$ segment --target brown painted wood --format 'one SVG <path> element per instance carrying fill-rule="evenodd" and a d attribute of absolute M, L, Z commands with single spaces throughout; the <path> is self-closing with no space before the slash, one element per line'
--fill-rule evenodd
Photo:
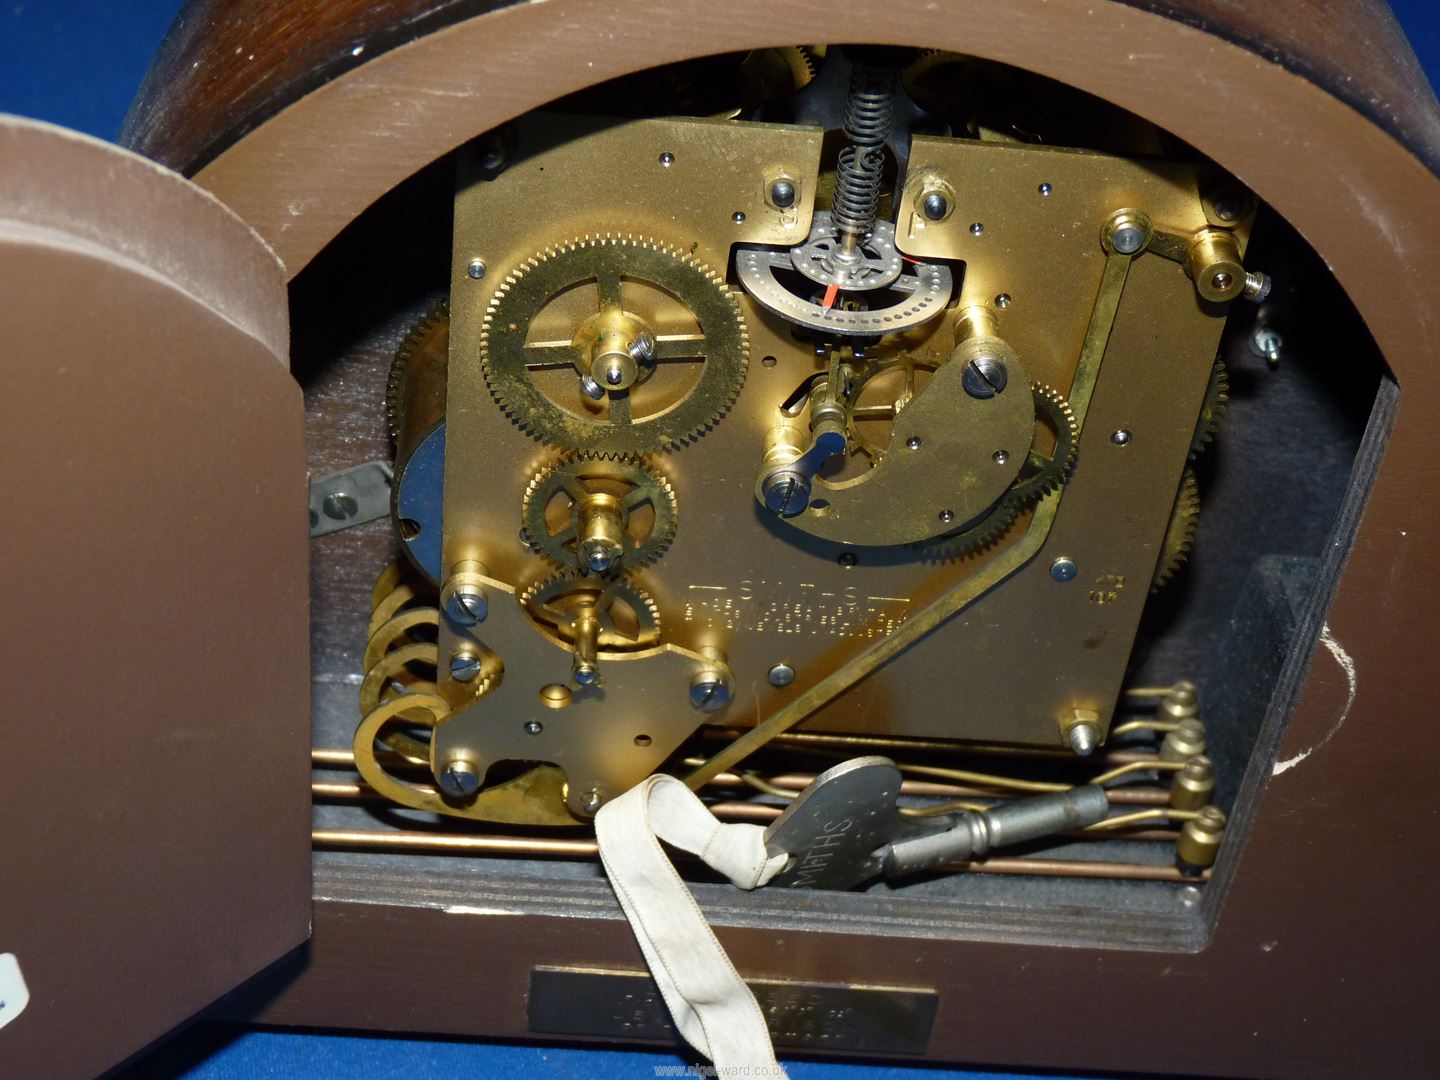
<path fill-rule="evenodd" d="M 310 90 L 390 49 L 441 27 L 506 5 L 511 0 L 249 0 L 188 0 L 155 58 L 121 134 L 121 143 L 189 175 L 199 169 L 231 143 Z M 1126 0 L 1243 45 L 1328 89 L 1396 136 L 1435 168 L 1440 168 L 1440 126 L 1432 90 L 1386 0 L 1289 0 L 1285 3 L 1238 4 L 1231 0 Z M 1204 95 L 1207 75 L 1199 69 L 1175 73 Z M 829 26 L 830 12 L 815 8 L 803 25 Z M 789 36 L 827 38 L 824 31 Z"/>
<path fill-rule="evenodd" d="M 970 1062 L 1259 1076 L 1430 1075 L 1440 1052 L 1430 957 L 1440 833 L 1412 800 L 1429 787 L 1440 734 L 1427 712 L 1440 598 L 1430 567 L 1440 558 L 1440 502 L 1433 495 L 1440 385 L 1431 348 L 1440 308 L 1440 181 L 1412 151 L 1345 102 L 1250 50 L 1168 18 L 1107 0 L 953 0 L 941 19 L 924 0 L 853 0 L 846 11 L 879 42 L 953 49 L 1028 68 L 1093 93 L 1171 130 L 1240 176 L 1315 245 L 1366 320 L 1400 386 L 1401 406 L 1327 618 L 1329 637 L 1354 665 L 1354 688 L 1330 648 L 1318 647 L 1292 715 L 1276 712 L 1250 777 L 1251 815 L 1228 846 L 1205 918 L 1214 928 L 1202 946 L 1096 944 L 1097 927 L 1066 924 L 997 930 L 977 924 L 899 937 L 822 918 L 744 917 L 720 910 L 721 935 L 745 975 L 939 986 L 943 992 L 933 1057 Z M 471 137 L 557 96 L 633 70 L 718 51 L 774 44 L 770 27 L 804 25 L 815 9 L 801 0 L 737 0 L 722 6 L 666 0 L 557 0 L 496 10 L 391 50 L 291 103 L 211 162 L 198 176 L 273 242 L 293 275 L 389 188 Z M 527 972 L 533 963 L 639 966 L 638 950 L 602 887 L 539 885 L 529 904 L 488 902 L 475 882 L 443 898 L 374 881 L 324 883 L 308 965 L 272 993 L 260 1016 L 272 1022 L 522 1036 Z M 1296 763 L 1272 777 L 1275 760 Z"/>
<path fill-rule="evenodd" d="M 1440 169 L 1440 119 L 1435 94 L 1387 0 L 1288 0 L 1278 3 L 1249 0 L 1125 0 L 1246 47 L 1331 92 L 1400 140 L 1436 169 Z M 1200 106 L 1204 103 L 1207 72 L 1198 68 L 1178 70 L 1177 78 L 1190 80 Z"/>
<path fill-rule="evenodd" d="M 289 367 L 283 268 L 256 235 L 212 197 L 155 164 L 104 143 L 17 118 L 0 118 L 0 337 L 4 342 L 6 385 L 0 400 L 0 497 L 7 523 L 0 545 L 7 574 L 1 709 L 8 744 L 0 759 L 0 950 L 18 956 L 31 1004 L 0 1032 L 0 1076 L 92 1077 L 139 1050 L 307 938 L 309 927 L 307 565 L 302 404 Z"/>

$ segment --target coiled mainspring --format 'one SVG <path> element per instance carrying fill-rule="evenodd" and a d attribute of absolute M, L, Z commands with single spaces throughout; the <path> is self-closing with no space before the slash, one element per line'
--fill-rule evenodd
<path fill-rule="evenodd" d="M 844 133 L 851 143 L 841 152 L 837 164 L 836 184 L 831 213 L 840 235 L 861 238 L 869 233 L 876 219 L 883 180 L 885 145 L 891 129 L 897 72 L 858 65 L 853 66 L 844 122 Z"/>

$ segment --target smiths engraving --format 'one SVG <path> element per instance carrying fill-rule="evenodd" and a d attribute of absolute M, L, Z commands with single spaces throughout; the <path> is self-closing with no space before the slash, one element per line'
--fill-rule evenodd
<path fill-rule="evenodd" d="M 845 850 L 847 838 L 855 823 L 853 818 L 846 817 L 824 822 L 821 826 L 819 833 L 810 843 L 796 865 L 787 884 L 796 888 L 815 887 L 824 877 L 825 872 L 834 857 Z"/>
<path fill-rule="evenodd" d="M 939 996 L 932 990 L 873 987 L 749 980 L 777 1046 L 855 1052 L 924 1054 L 929 1042 Z M 671 1041 L 677 1038 L 660 993 L 648 973 L 600 971 L 541 967 L 532 970 L 528 1008 L 530 1031 L 539 1033 Z"/>
<path fill-rule="evenodd" d="M 708 628 L 757 633 L 793 634 L 870 639 L 891 635 L 905 619 L 910 605 L 910 598 L 869 594 L 852 586 L 834 588 L 806 582 L 794 583 L 747 578 L 735 586 L 712 584 L 692 584 L 687 588 L 683 621 Z"/>

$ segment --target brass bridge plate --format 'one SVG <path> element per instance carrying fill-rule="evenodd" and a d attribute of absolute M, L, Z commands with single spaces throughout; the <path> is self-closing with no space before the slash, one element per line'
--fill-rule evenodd
<path fill-rule="evenodd" d="M 924 1054 L 928 1047 L 940 997 L 934 990 L 756 980 L 748 982 L 765 1016 L 775 1045 L 781 1048 L 879 1054 Z M 532 971 L 528 999 L 529 1028 L 532 1033 L 660 1041 L 679 1040 L 656 984 L 647 973 L 538 967 Z"/>
<path fill-rule="evenodd" d="M 806 730 L 967 739 L 1058 747 L 1063 734 L 1057 719 L 1083 707 L 1109 724 L 1224 323 L 1224 311 L 1201 303 L 1181 266 L 1148 252 L 1130 266 L 1079 441 L 1079 462 L 1037 557 L 901 656 L 824 706 L 803 724 Z M 654 120 L 615 124 L 540 116 L 518 122 L 514 162 L 494 178 L 462 160 L 456 203 L 445 503 L 445 564 L 474 559 L 517 592 L 554 570 L 516 540 L 525 485 L 562 453 L 531 438 L 495 405 L 478 365 L 482 317 L 495 288 L 532 251 L 572 236 L 610 232 L 647 235 L 723 270 L 733 244 L 787 244 L 805 232 L 815 185 L 804 182 L 792 216 L 766 207 L 764 179 L 773 172 L 811 178 L 820 158 L 817 130 L 738 122 Z M 869 646 L 894 635 L 929 603 L 1004 554 L 1024 527 L 984 555 L 946 561 L 906 548 L 852 549 L 787 528 L 756 506 L 752 491 L 765 437 L 781 404 L 817 366 L 783 323 L 741 296 L 750 342 L 749 373 L 730 412 L 693 444 L 657 457 L 679 500 L 679 530 L 666 555 L 631 578 L 658 603 L 668 662 L 718 648 L 735 673 L 735 699 L 705 722 L 750 726 L 795 702 Z M 1088 152 L 916 138 L 914 168 L 942 176 L 957 194 L 956 215 L 942 226 L 918 229 L 909 188 L 901 199 L 899 245 L 912 256 L 963 259 L 960 304 L 999 304 L 1000 329 L 1032 378 L 1069 394 L 1105 274 L 1101 227 L 1120 208 L 1140 209 L 1164 231 L 1184 236 L 1208 226 L 1192 165 L 1130 160 Z M 512 749 L 582 730 L 592 718 L 628 757 L 668 753 L 653 717 L 672 717 L 677 729 L 703 719 L 687 704 L 683 671 L 648 658 L 602 663 L 607 708 L 577 697 L 571 717 L 502 709 L 442 675 L 440 690 L 456 714 L 438 738 L 448 746 L 500 724 Z M 542 643 L 498 624 L 476 628 L 481 642 L 501 654 L 513 679 Z M 887 347 L 942 361 L 954 346 L 948 319 L 939 319 Z M 1048 567 L 1062 555 L 1080 567 L 1073 581 L 1054 581 Z M 793 684 L 774 688 L 765 673 L 781 662 L 796 671 Z M 530 715 L 545 723 L 545 735 L 522 739 L 520 729 Z M 477 257 L 489 268 L 479 281 L 466 274 Z M 461 641 L 442 628 L 441 656 Z M 526 677 L 525 701 L 535 699 L 539 683 Z M 1248 222 L 1235 231 L 1243 250 Z"/>

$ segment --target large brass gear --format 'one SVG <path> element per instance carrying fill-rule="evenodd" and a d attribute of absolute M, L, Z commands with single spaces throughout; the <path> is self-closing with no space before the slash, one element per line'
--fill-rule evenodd
<path fill-rule="evenodd" d="M 1217 359 L 1213 366 L 1189 452 L 1189 458 L 1193 461 L 1208 445 L 1213 439 L 1227 406 L 1229 388 L 1228 373 L 1224 362 Z"/>
<path fill-rule="evenodd" d="M 387 379 L 385 405 L 388 430 L 392 441 L 399 437 L 406 397 L 406 382 L 412 370 L 420 365 L 446 365 L 447 359 L 450 315 L 448 301 L 442 301 L 430 309 L 409 331 L 398 348 Z"/>
<path fill-rule="evenodd" d="M 1188 466 L 1184 471 L 1174 504 L 1171 517 L 1161 544 L 1161 550 L 1151 587 L 1151 593 L 1157 592 L 1167 584 L 1187 558 L 1192 548 L 1200 510 L 1200 503 L 1196 473 Z"/>
<path fill-rule="evenodd" d="M 494 398 L 517 425 L 539 439 L 582 452 L 615 456 L 667 451 L 692 441 L 719 420 L 732 405 L 745 378 L 749 337 L 735 297 L 719 275 L 689 255 L 654 239 L 608 235 L 583 237 L 537 253 L 509 273 L 493 297 L 484 318 L 481 343 L 481 366 Z M 639 330 L 630 350 L 651 365 L 636 376 L 626 376 L 622 389 L 610 391 L 584 375 L 596 345 L 593 319 L 617 318 L 642 327 L 644 323 L 624 307 L 622 291 L 637 284 L 659 289 L 680 304 L 701 328 L 699 333 L 665 335 Z M 532 321 L 552 300 L 576 286 L 593 282 L 597 288 L 599 313 L 575 326 L 572 341 L 529 342 Z M 678 364 L 699 364 L 699 374 L 685 388 L 661 387 L 645 373 Z M 574 383 L 560 379 L 548 393 L 536 384 L 537 372 L 575 369 Z"/>
<path fill-rule="evenodd" d="M 927 557 L 944 560 L 968 556 L 989 547 L 1006 533 L 1024 510 L 1061 486 L 1068 478 L 1078 452 L 1079 427 L 1066 397 L 1045 384 L 1034 384 L 1032 388 L 1037 417 L 1050 427 L 1055 436 L 1055 445 L 1048 455 L 1032 449 L 1015 484 L 978 520 L 960 531 L 919 546 Z"/>
<path fill-rule="evenodd" d="M 1006 496 L 1022 505 L 1028 505 L 1061 486 L 1069 476 L 1078 452 L 1079 427 L 1072 409 L 1064 395 L 1048 385 L 1036 384 L 1032 388 L 1038 418 L 1045 421 L 1055 434 L 1055 443 L 1049 455 L 1032 450 L 1016 484 Z"/>
<path fill-rule="evenodd" d="M 584 577 L 566 574 L 545 580 L 525 590 L 520 597 L 521 606 L 544 633 L 566 647 L 574 646 L 574 621 L 581 610 L 587 608 L 595 614 L 600 625 L 596 642 L 602 659 L 648 649 L 659 643 L 660 618 L 657 604 L 645 591 L 620 578 Z"/>
<path fill-rule="evenodd" d="M 664 476 L 639 461 L 576 457 L 559 461 L 539 471 L 527 487 L 522 512 L 524 530 L 531 545 L 559 566 L 584 572 L 605 572 L 642 567 L 656 561 L 668 547 L 676 532 L 677 506 L 673 488 Z"/>

